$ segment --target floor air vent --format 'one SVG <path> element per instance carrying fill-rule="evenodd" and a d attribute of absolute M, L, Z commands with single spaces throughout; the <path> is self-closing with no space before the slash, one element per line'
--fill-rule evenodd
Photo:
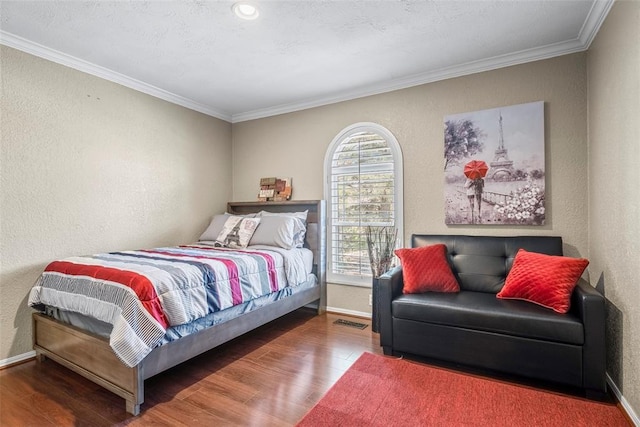
<path fill-rule="evenodd" d="M 339 325 L 351 327 L 361 329 L 365 329 L 368 325 L 364 323 L 355 322 L 342 319 L 337 320 L 332 323 Z"/>

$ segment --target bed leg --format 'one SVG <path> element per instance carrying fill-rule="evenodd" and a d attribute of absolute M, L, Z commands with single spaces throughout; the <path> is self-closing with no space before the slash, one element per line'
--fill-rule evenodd
<path fill-rule="evenodd" d="M 141 363 L 132 369 L 133 381 L 134 385 L 132 391 L 131 389 L 132 394 L 131 398 L 125 398 L 126 402 L 126 411 L 131 414 L 135 416 L 139 415 L 141 410 L 141 405 L 144 401 L 144 365 Z"/>
<path fill-rule="evenodd" d="M 136 416 L 140 414 L 140 410 L 141 406 L 140 404 L 136 404 L 132 401 L 130 400 L 126 400 L 126 412 Z"/>
<path fill-rule="evenodd" d="M 323 301 L 321 298 L 317 303 L 317 314 L 320 315 L 324 314 L 326 311 L 326 305 L 323 305 Z"/>

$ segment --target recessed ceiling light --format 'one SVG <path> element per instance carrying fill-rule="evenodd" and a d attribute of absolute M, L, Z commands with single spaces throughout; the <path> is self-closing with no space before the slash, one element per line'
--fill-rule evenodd
<path fill-rule="evenodd" d="M 259 13 L 258 8 L 250 3 L 246 2 L 236 2 L 232 7 L 233 12 L 240 18 L 247 20 L 253 20 L 259 17 Z"/>

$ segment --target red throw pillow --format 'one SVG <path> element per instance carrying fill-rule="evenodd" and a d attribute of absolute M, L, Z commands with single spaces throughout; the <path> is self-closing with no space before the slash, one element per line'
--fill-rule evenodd
<path fill-rule="evenodd" d="M 518 299 L 532 302 L 560 313 L 566 313 L 570 307 L 570 301 L 573 290 L 589 262 L 587 259 L 547 255 L 527 251 L 521 248 L 516 255 L 513 265 L 506 279 L 504 287 L 497 295 L 498 298 L 509 299 Z"/>
<path fill-rule="evenodd" d="M 416 248 L 397 249 L 395 253 L 401 261 L 403 272 L 403 293 L 407 294 L 414 293 L 422 293 L 431 291 L 436 292 L 459 292 L 459 285 L 447 261 L 446 254 L 446 247 L 443 243 L 434 245 Z"/>

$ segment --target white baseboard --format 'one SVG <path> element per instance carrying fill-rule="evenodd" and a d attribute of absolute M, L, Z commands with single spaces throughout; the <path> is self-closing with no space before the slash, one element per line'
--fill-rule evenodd
<path fill-rule="evenodd" d="M 628 402 L 624 397 L 619 389 L 610 376 L 606 374 L 607 382 L 614 394 L 617 398 L 627 414 L 636 427 L 640 427 L 640 419 Z"/>
<path fill-rule="evenodd" d="M 368 312 L 364 312 L 344 309 L 343 308 L 333 307 L 327 306 L 326 310 L 329 312 L 339 314 L 349 315 L 364 318 L 371 319 L 372 315 Z"/>
<path fill-rule="evenodd" d="M 37 352 L 33 351 L 32 351 L 25 353 L 5 359 L 1 360 L 0 361 L 0 369 L 10 365 L 30 359 L 35 357 Z"/>

